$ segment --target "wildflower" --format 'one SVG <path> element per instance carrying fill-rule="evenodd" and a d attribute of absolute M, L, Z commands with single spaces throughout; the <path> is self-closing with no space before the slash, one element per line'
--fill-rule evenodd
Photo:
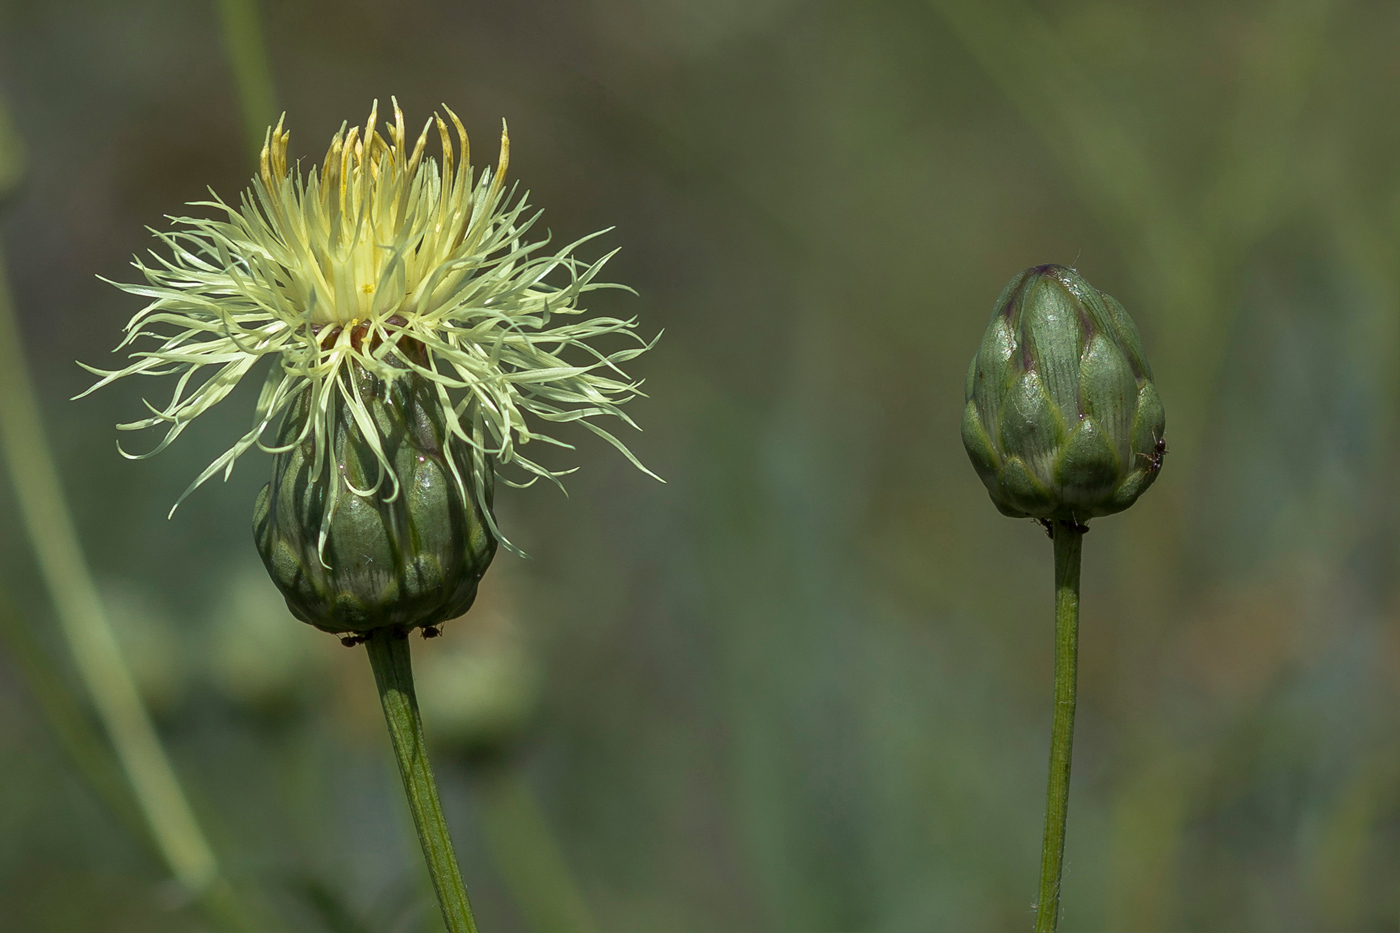
<path fill-rule="evenodd" d="M 151 302 L 128 323 L 119 351 L 148 336 L 160 345 L 131 352 L 132 364 L 113 372 L 84 366 L 102 378 L 84 394 L 131 375 L 179 376 L 170 402 L 144 419 L 117 426 L 124 432 L 164 426 L 165 436 L 144 458 L 164 450 L 197 417 L 221 401 L 266 356 L 277 362 L 262 386 L 252 428 L 195 479 L 180 500 L 253 447 L 276 453 L 262 439 L 278 416 L 304 395 L 313 414 L 304 428 L 316 438 L 317 472 L 329 469 L 329 402 L 336 395 L 353 411 L 371 446 L 378 444 L 349 375 L 352 363 L 386 382 L 414 373 L 431 383 L 451 433 L 473 449 L 473 463 L 453 465 L 481 481 L 489 458 L 500 468 L 514 464 L 537 478 L 565 476 L 521 455 L 518 448 L 531 440 L 571 447 L 530 427 L 527 414 L 552 423 L 578 422 L 608 441 L 644 470 L 623 443 L 588 419 L 608 414 L 636 427 L 620 407 L 640 389 L 618 367 L 650 347 L 648 342 L 604 355 L 587 342 L 612 333 L 634 336 L 636 321 L 602 317 L 577 320 L 580 296 L 595 289 L 625 287 L 594 281 L 615 250 L 589 264 L 574 258 L 576 248 L 607 230 L 577 240 L 552 255 L 536 255 L 549 241 L 524 239 L 539 216 L 504 186 L 510 139 L 503 129 L 498 166 L 472 179 L 468 136 L 456 115 L 444 107 L 457 135 L 455 147 L 445 120 L 435 114 L 410 149 L 397 103 L 387 141 L 377 130 L 377 103 L 364 129 L 343 127 L 333 138 L 320 171 L 302 176 L 287 164 L 288 133 L 277 123 L 262 150 L 259 173 L 236 209 L 219 198 L 190 205 L 220 211 L 224 218 L 173 217 L 175 232 L 153 231 L 171 256 L 152 254 L 156 265 L 134 260 L 147 284 L 113 284 Z M 442 145 L 442 167 L 424 153 L 434 123 Z M 580 350 L 589 360 L 580 365 L 561 358 L 566 350 Z M 569 276 L 562 288 L 543 281 L 555 271 Z M 394 483 L 388 460 L 376 457 Z"/>
<path fill-rule="evenodd" d="M 623 443 L 593 420 L 608 415 L 636 427 L 620 407 L 641 392 L 620 366 L 651 347 L 635 335 L 636 320 L 583 316 L 584 293 L 618 286 L 596 281 L 611 252 L 590 264 L 573 255 L 592 235 L 549 253 L 547 239 L 526 238 L 539 215 L 505 182 L 510 140 L 503 129 L 498 165 L 472 178 L 467 134 L 453 111 L 431 118 L 411 143 L 396 101 L 392 121 L 379 128 L 377 103 L 364 126 L 337 131 L 320 168 L 304 174 L 286 161 L 289 136 L 281 122 L 267 134 L 258 174 L 236 207 L 217 197 L 191 205 L 214 210 L 216 217 L 173 217 L 173 231 L 153 231 L 168 253 L 133 262 L 146 282 L 117 286 L 150 302 L 128 322 L 120 349 L 131 348 L 127 367 L 111 371 L 86 367 L 101 378 L 88 392 L 129 376 L 174 376 L 173 395 L 148 417 L 118 426 L 119 430 L 163 429 L 155 449 L 127 457 L 144 458 L 167 448 L 196 418 L 223 400 L 263 359 L 271 359 L 249 430 L 197 476 L 175 504 L 220 471 L 227 480 L 238 458 L 254 447 L 275 455 L 284 474 L 291 457 L 300 481 L 320 489 L 313 534 L 317 563 L 329 570 L 332 525 L 347 502 L 392 504 L 409 495 L 404 482 L 429 482 L 405 472 L 404 451 L 439 470 L 431 482 L 450 484 L 465 522 L 485 521 L 493 550 L 498 534 L 490 503 L 494 473 L 514 466 L 523 485 L 566 475 L 521 454 L 529 440 L 570 448 L 537 424 L 578 423 L 617 447 L 637 468 L 644 469 Z M 604 353 L 590 342 L 613 335 L 628 337 L 630 346 Z M 441 146 L 441 163 L 425 153 L 434 127 Z"/>
<path fill-rule="evenodd" d="M 1009 516 L 1080 522 L 1126 509 L 1153 483 L 1163 463 L 1165 414 L 1134 324 L 1117 300 L 1093 287 L 1068 266 L 1044 265 L 1024 270 L 1005 287 L 967 377 L 962 434 L 968 454 L 998 508 Z"/>
<path fill-rule="evenodd" d="M 969 457 L 998 509 L 1007 516 L 1039 519 L 1054 543 L 1055 667 L 1050 763 L 1036 930 L 1054 931 L 1058 924 L 1075 717 L 1082 547 L 1089 519 L 1128 509 L 1155 480 L 1166 455 L 1164 410 L 1135 325 L 1117 300 L 1094 288 L 1072 268 L 1050 264 L 1031 267 L 1016 275 L 1003 290 L 966 379 L 962 437 Z"/>

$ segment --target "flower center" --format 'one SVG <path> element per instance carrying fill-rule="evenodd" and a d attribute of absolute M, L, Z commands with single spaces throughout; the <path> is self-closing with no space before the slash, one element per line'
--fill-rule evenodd
<path fill-rule="evenodd" d="M 376 326 L 367 320 L 353 319 L 345 324 L 328 324 L 312 323 L 311 329 L 321 347 L 326 350 L 333 348 L 341 338 L 342 332 L 348 331 L 348 340 L 351 347 L 356 353 L 371 353 L 384 343 L 387 338 L 397 332 L 396 345 L 397 354 L 419 365 L 427 365 L 427 349 L 420 340 L 403 334 L 400 329 L 408 323 L 405 318 L 394 314 Z"/>

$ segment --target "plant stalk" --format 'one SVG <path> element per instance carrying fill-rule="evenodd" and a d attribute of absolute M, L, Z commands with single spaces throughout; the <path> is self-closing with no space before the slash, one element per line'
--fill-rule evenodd
<path fill-rule="evenodd" d="M 1052 933 L 1057 929 L 1067 816 L 1076 696 L 1080 574 L 1083 528 L 1057 521 L 1053 526 L 1055 578 L 1055 662 L 1052 736 L 1039 894 L 1037 905 L 1036 933 Z"/>
<path fill-rule="evenodd" d="M 410 651 L 406 632 L 386 628 L 366 638 L 366 645 L 403 784 L 432 883 L 449 933 L 478 933 L 441 806 L 435 780 L 428 758 L 412 675 Z"/>

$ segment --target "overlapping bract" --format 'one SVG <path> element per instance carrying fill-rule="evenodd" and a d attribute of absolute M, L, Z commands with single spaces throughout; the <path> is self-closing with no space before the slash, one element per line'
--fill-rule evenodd
<path fill-rule="evenodd" d="M 967 378 L 962 434 L 969 456 L 998 508 L 1008 516 L 1079 522 L 1126 509 L 1154 482 L 1163 462 L 1165 415 L 1135 326 L 1118 301 L 1092 287 L 1070 267 L 1045 264 L 1022 271 L 1004 289 Z"/>
<path fill-rule="evenodd" d="M 551 254 L 537 256 L 548 241 L 524 239 L 539 214 L 526 215 L 526 200 L 503 187 L 510 142 L 503 131 L 499 164 L 473 180 L 466 133 L 449 109 L 451 125 L 435 115 L 410 147 L 398 105 L 381 136 L 375 106 L 365 127 L 338 131 L 319 170 L 305 175 L 287 163 L 288 134 L 279 122 L 264 146 L 259 174 L 236 208 L 217 198 L 192 205 L 214 209 L 219 218 L 172 217 L 176 230 L 154 233 L 170 253 L 136 263 L 147 283 L 117 285 L 151 302 L 129 322 L 120 349 L 156 341 L 130 353 L 131 364 L 114 372 L 87 367 L 102 378 L 88 392 L 128 375 L 176 376 L 170 402 L 120 429 L 164 428 L 164 436 L 147 457 L 164 449 L 196 418 L 219 402 L 265 357 L 274 359 L 256 404 L 252 427 L 194 480 L 182 498 L 221 470 L 227 478 L 238 458 L 254 446 L 273 454 L 313 440 L 312 474 L 328 479 L 332 473 L 333 409 L 341 405 L 360 425 L 379 466 L 375 478 L 356 495 L 397 496 L 399 482 L 349 371 L 353 365 L 386 382 L 414 374 L 430 386 L 444 415 L 445 430 L 472 453 L 465 464 L 448 444 L 446 466 L 462 492 L 471 491 L 491 521 L 483 496 L 493 470 L 516 464 L 528 480 L 565 474 L 521 455 L 519 447 L 532 440 L 569 447 L 532 426 L 533 421 L 578 423 L 610 442 L 643 469 L 623 443 L 589 419 L 610 415 L 636 427 L 619 406 L 641 392 L 620 366 L 651 346 L 635 335 L 636 321 L 604 317 L 576 319 L 584 292 L 617 286 L 594 281 L 610 254 L 587 264 L 572 254 L 589 236 Z M 266 444 L 268 429 L 294 404 L 304 408 L 300 435 Z M 610 335 L 630 337 L 629 346 L 607 353 L 589 342 Z M 433 126 L 441 142 L 442 164 L 424 154 Z M 414 341 L 426 351 L 422 356 L 397 352 L 403 341 Z M 543 281 L 553 273 L 566 278 L 560 286 Z"/>
<path fill-rule="evenodd" d="M 467 612 L 475 598 L 478 584 L 495 554 L 497 543 L 488 525 L 493 488 L 489 479 L 478 495 L 465 495 L 452 477 L 450 462 L 472 457 L 464 441 L 451 436 L 430 384 L 416 373 L 385 382 L 352 362 L 349 377 L 355 381 L 357 403 L 366 414 L 401 486 L 397 496 L 338 496 L 338 489 L 367 486 L 377 471 L 378 452 L 365 441 L 365 429 L 341 398 L 331 397 L 331 451 L 339 474 L 332 483 L 317 481 L 313 471 L 316 452 L 310 436 L 293 443 L 309 413 L 307 396 L 297 400 L 278 432 L 287 449 L 275 455 L 271 482 L 259 494 L 254 511 L 254 539 L 269 573 L 296 617 L 328 632 L 365 634 L 385 626 L 402 631 L 433 626 Z"/>

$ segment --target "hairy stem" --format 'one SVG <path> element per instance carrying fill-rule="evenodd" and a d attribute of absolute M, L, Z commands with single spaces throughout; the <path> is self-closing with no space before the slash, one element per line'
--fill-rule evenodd
<path fill-rule="evenodd" d="M 410 652 L 406 633 L 393 629 L 385 629 L 374 633 L 365 641 L 400 773 L 426 863 L 447 929 L 452 933 L 476 933 L 477 929 L 442 810 L 434 777 L 427 755 L 413 681 Z"/>
<path fill-rule="evenodd" d="M 1051 753 L 1047 793 L 1047 804 L 1036 925 L 1036 933 L 1052 933 L 1057 928 L 1067 815 L 1076 695 L 1080 571 L 1083 529 L 1058 521 L 1053 527 L 1055 566 L 1055 663 Z"/>

